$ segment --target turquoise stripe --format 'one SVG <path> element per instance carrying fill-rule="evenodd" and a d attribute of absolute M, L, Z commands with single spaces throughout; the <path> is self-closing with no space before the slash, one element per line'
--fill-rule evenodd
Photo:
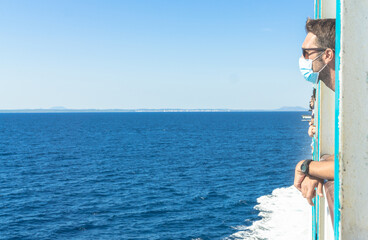
<path fill-rule="evenodd" d="M 339 75 L 341 67 L 341 61 L 340 57 L 341 49 L 341 0 L 336 0 L 336 35 L 335 52 L 336 56 L 335 57 L 335 67 L 336 65 L 335 72 L 335 142 L 334 165 L 334 239 L 339 240 L 340 211 L 339 193 L 340 191 L 339 166 L 339 142 L 340 130 L 339 121 L 340 111 L 339 107 L 340 101 L 340 79 Z"/>
<path fill-rule="evenodd" d="M 317 240 L 316 237 L 316 198 L 313 198 L 312 201 L 314 205 L 312 208 L 312 238 L 313 240 Z"/>
<path fill-rule="evenodd" d="M 313 200 L 314 205 L 312 208 L 312 240 L 317 240 L 319 239 L 318 232 L 318 220 L 319 214 L 318 207 L 318 197 L 314 197 Z M 320 110 L 320 104 L 318 107 L 318 112 L 315 112 L 315 123 L 316 125 L 318 119 L 318 126 L 317 131 L 318 137 L 314 142 L 313 160 L 318 162 L 319 158 L 318 156 L 319 154 L 319 130 Z M 314 11 L 314 19 L 316 19 L 320 18 L 320 4 L 321 0 L 315 0 L 314 3 L 315 8 Z M 320 103 L 320 91 L 317 91 L 316 100 L 317 103 Z M 318 85 L 318 90 L 320 86 L 320 82 Z"/>
<path fill-rule="evenodd" d="M 315 11 L 314 12 L 314 19 L 320 19 L 322 17 L 322 13 L 321 4 L 322 0 L 314 0 Z"/>
<path fill-rule="evenodd" d="M 316 215 L 317 217 L 316 199 L 317 198 L 313 198 L 312 200 L 314 205 L 312 208 L 312 240 L 317 240 L 316 236 L 317 222 Z M 313 140 L 314 138 L 313 145 L 313 160 L 316 161 L 318 153 L 318 150 L 317 141 L 314 135 Z M 317 117 L 315 112 L 315 122 L 318 118 L 318 115 Z M 315 97 L 318 98 L 318 95 Z"/>
<path fill-rule="evenodd" d="M 321 110 L 321 81 L 319 81 L 318 86 L 318 124 L 318 130 L 317 128 L 318 134 L 318 139 L 317 152 L 316 161 L 320 161 L 320 135 L 321 115 L 320 108 Z M 316 234 L 317 232 L 317 239 L 320 239 L 320 235 L 319 228 L 320 224 L 319 217 L 320 216 L 319 213 L 320 208 L 319 203 L 319 196 L 317 196 L 317 203 L 316 210 L 317 218 L 316 216 L 317 222 L 316 220 L 317 229 Z"/>
<path fill-rule="evenodd" d="M 322 0 L 315 0 L 314 3 L 315 8 L 314 13 L 314 19 L 316 19 L 320 18 L 319 14 L 319 10 L 320 2 Z"/>
<path fill-rule="evenodd" d="M 319 224 L 320 224 L 319 213 L 319 196 L 316 196 L 313 200 L 314 205 L 312 208 L 312 240 L 316 240 L 320 239 Z M 318 134 L 317 140 L 314 145 L 313 160 L 318 161 L 319 161 L 320 157 L 319 145 L 320 143 L 320 97 L 321 85 L 322 84 L 318 83 L 318 93 L 316 97 L 316 99 L 319 105 L 318 106 L 318 111 L 315 115 L 315 124 L 317 119 L 318 121 L 317 135 Z M 320 19 L 322 11 L 321 10 L 321 0 L 315 0 L 314 3 L 315 7 L 314 12 L 314 18 L 316 19 Z M 318 140 L 318 145 L 317 143 Z"/>
<path fill-rule="evenodd" d="M 318 196 L 313 199 L 313 201 L 314 205 L 312 209 L 313 214 L 312 217 L 312 240 L 316 240 L 320 239 L 319 232 L 319 202 L 319 198 Z M 318 124 L 316 120 L 315 123 L 318 126 L 317 131 L 318 136 L 315 142 L 314 150 L 313 155 L 313 160 L 318 161 L 319 161 L 319 157 L 320 129 L 320 119 L 321 115 L 320 111 L 321 107 L 320 101 L 321 102 L 320 96 L 321 88 L 321 83 L 318 83 L 318 96 L 317 94 L 318 101 L 317 99 L 318 105 L 318 112 L 316 113 L 317 117 L 315 120 L 318 119 Z M 315 0 L 314 3 L 314 18 L 317 19 L 321 18 L 321 0 Z"/>

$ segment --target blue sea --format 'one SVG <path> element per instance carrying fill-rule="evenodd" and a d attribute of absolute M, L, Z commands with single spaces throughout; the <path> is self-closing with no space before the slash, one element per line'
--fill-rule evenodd
<path fill-rule="evenodd" d="M 301 121 L 301 115 L 307 112 L 225 112 L 197 113 L 22 113 L 0 114 L 0 239 L 161 239 L 233 239 L 240 226 L 245 228 L 262 219 L 256 207 L 258 198 L 270 194 L 276 189 L 290 187 L 293 183 L 294 166 L 301 159 L 310 157 L 310 139 L 307 134 L 308 123 Z"/>

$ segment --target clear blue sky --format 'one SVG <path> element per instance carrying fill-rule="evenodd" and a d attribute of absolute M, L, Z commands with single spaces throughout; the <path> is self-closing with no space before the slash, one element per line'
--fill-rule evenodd
<path fill-rule="evenodd" d="M 63 106 L 69 108 L 120 108 L 124 109 L 139 108 L 219 108 L 242 109 L 272 109 L 284 106 L 307 106 L 312 90 L 311 85 L 304 81 L 298 69 L 298 59 L 301 54 L 301 45 L 305 36 L 304 25 L 307 17 L 313 17 L 313 1 L 235 0 L 118 0 L 99 1 L 87 0 L 51 0 L 39 1 L 1 0 L 0 5 L 0 109 L 47 108 L 55 106 Z"/>

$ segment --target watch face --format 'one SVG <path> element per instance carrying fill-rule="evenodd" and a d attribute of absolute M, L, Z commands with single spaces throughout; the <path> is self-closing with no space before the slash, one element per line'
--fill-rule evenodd
<path fill-rule="evenodd" d="M 306 165 L 303 163 L 301 166 L 301 170 L 302 172 L 306 172 Z"/>

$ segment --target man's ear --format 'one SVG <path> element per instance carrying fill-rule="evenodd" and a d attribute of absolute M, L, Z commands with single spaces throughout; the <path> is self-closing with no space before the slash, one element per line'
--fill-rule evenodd
<path fill-rule="evenodd" d="M 334 62 L 335 55 L 334 51 L 330 48 L 328 48 L 327 50 L 326 48 L 325 55 L 325 59 L 324 57 L 325 63 L 326 64 L 328 64 L 333 61 Z"/>

